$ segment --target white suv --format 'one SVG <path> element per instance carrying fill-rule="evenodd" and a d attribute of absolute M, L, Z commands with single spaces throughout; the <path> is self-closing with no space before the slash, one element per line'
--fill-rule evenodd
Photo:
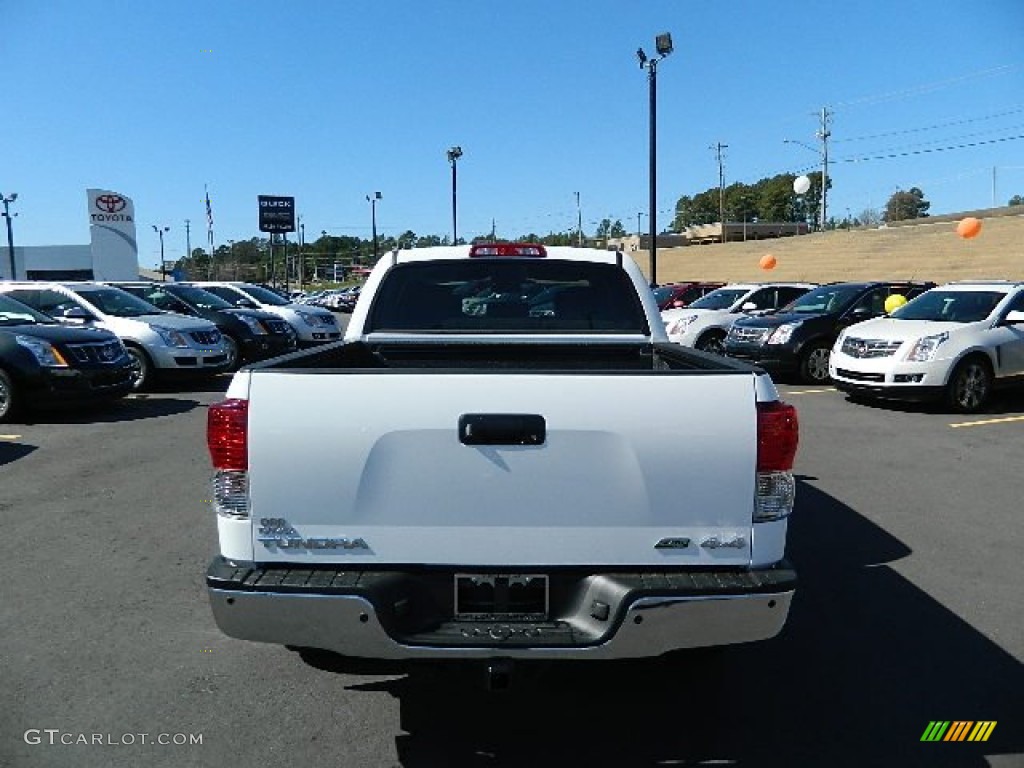
<path fill-rule="evenodd" d="M 890 315 L 849 326 L 838 338 L 830 356 L 829 370 L 836 387 L 854 396 L 898 399 L 944 399 L 948 408 L 966 413 L 981 411 L 995 387 L 1024 382 L 1024 282 L 952 282 L 925 292 Z"/>
<path fill-rule="evenodd" d="M 724 354 L 724 341 L 730 327 L 735 320 L 741 317 L 764 314 L 781 308 L 817 286 L 809 283 L 751 283 L 747 284 L 731 284 L 715 290 L 684 308 L 666 310 L 661 313 L 670 341 L 717 354 Z"/>

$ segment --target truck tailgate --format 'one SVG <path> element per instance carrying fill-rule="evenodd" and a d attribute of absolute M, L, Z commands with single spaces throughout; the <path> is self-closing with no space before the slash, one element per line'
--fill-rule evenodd
<path fill-rule="evenodd" d="M 254 558 L 258 562 L 413 564 L 466 567 L 543 566 L 746 566 L 749 562 L 757 445 L 754 376 L 732 372 L 665 372 L 588 374 L 389 371 L 317 372 L 257 369 L 250 378 L 249 465 Z M 539 445 L 468 445 L 460 441 L 459 418 L 466 415 L 540 415 L 546 430 Z M 282 547 L 279 532 L 296 540 Z"/>

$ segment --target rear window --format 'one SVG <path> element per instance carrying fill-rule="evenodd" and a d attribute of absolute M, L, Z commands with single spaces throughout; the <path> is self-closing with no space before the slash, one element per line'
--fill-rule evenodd
<path fill-rule="evenodd" d="M 628 274 L 616 265 L 542 259 L 481 258 L 399 264 L 385 276 L 370 308 L 366 332 L 461 333 L 596 333 L 649 334 L 644 308 Z"/>

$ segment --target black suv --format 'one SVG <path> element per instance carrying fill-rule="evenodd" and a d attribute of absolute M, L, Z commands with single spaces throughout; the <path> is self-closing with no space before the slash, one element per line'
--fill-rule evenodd
<path fill-rule="evenodd" d="M 146 301 L 163 310 L 206 319 L 218 326 L 229 349 L 229 370 L 235 370 L 242 364 L 255 362 L 288 353 L 297 349 L 297 336 L 289 324 L 276 315 L 262 310 L 235 307 L 220 297 L 195 286 L 160 282 L 113 282 L 109 283 Z"/>
<path fill-rule="evenodd" d="M 891 281 L 829 283 L 812 290 L 770 315 L 738 319 L 731 327 L 725 341 L 725 355 L 753 363 L 771 372 L 786 375 L 796 374 L 802 383 L 821 384 L 829 381 L 829 360 L 832 348 L 840 332 L 847 326 L 885 314 L 885 301 L 891 294 L 901 294 L 909 300 L 936 285 L 930 282 Z"/>
<path fill-rule="evenodd" d="M 24 405 L 62 404 L 84 401 L 103 401 L 122 397 L 132 391 L 134 376 L 133 362 L 119 338 L 107 330 L 70 327 L 59 324 L 56 319 L 40 312 L 6 295 L 0 294 L 0 423 L 11 418 Z"/>

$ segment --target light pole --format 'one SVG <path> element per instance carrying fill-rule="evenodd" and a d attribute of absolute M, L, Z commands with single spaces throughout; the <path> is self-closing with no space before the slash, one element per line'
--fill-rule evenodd
<path fill-rule="evenodd" d="M 578 218 L 578 247 L 583 247 L 582 216 L 580 202 L 580 192 L 575 193 Z"/>
<path fill-rule="evenodd" d="M 649 84 L 649 195 L 650 255 L 650 279 L 652 287 L 657 285 L 657 256 L 656 193 L 657 189 L 656 178 L 656 102 L 656 83 L 657 63 L 673 52 L 672 36 L 666 32 L 656 36 L 655 42 L 657 56 L 649 59 L 642 48 L 638 48 L 636 54 L 639 60 L 641 69 L 647 69 Z"/>
<path fill-rule="evenodd" d="M 464 154 L 460 146 L 453 146 L 447 150 L 447 156 L 452 168 L 452 212 L 453 234 L 453 246 L 457 241 L 457 160 Z"/>
<path fill-rule="evenodd" d="M 18 198 L 17 192 L 7 196 L 0 193 L 4 209 L 3 215 L 6 220 L 8 251 L 11 273 L 10 280 L 16 280 L 12 221 L 12 217 L 18 214 L 11 214 L 8 206 Z"/>
<path fill-rule="evenodd" d="M 378 191 L 373 193 L 373 195 L 367 195 L 366 200 L 371 203 L 372 234 L 374 265 L 378 259 L 378 240 L 376 224 L 375 209 L 376 201 L 381 200 L 383 195 Z"/>
<path fill-rule="evenodd" d="M 166 283 L 166 270 L 164 258 L 164 233 L 169 231 L 170 227 L 169 226 L 159 227 L 156 225 L 152 225 L 153 230 L 159 235 L 160 243 L 160 268 L 162 281 Z"/>

